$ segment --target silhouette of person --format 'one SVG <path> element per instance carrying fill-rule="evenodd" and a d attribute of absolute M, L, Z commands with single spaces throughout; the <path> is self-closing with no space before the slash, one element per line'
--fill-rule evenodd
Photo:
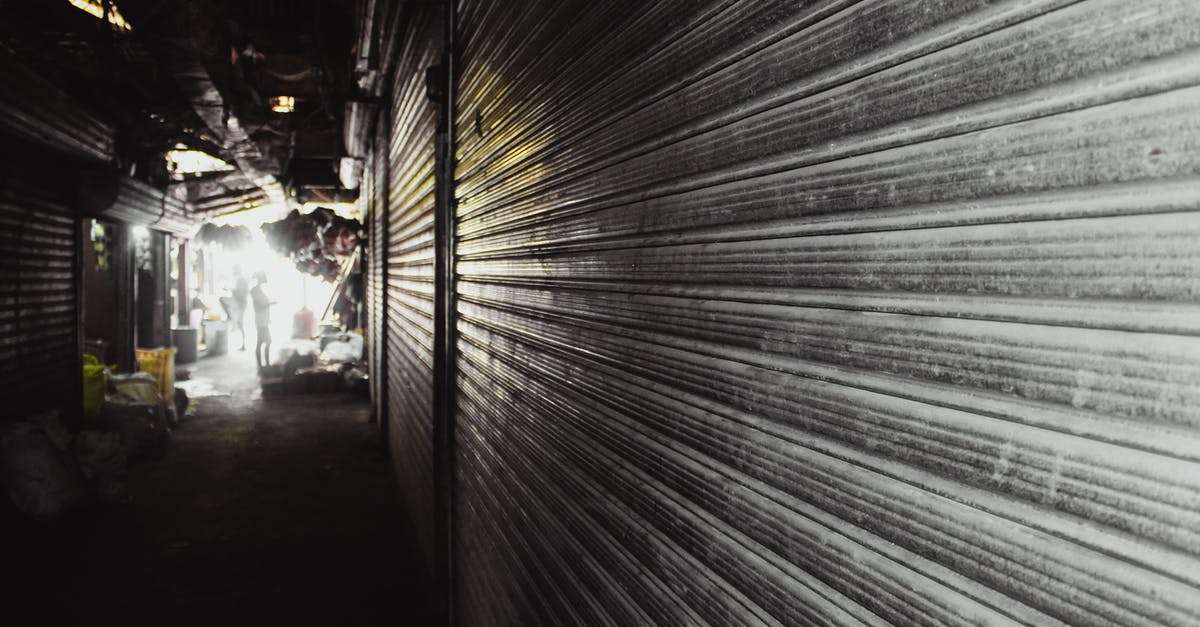
<path fill-rule="evenodd" d="M 259 368 L 270 365 L 270 347 L 271 341 L 270 328 L 270 308 L 272 304 L 263 287 L 267 280 L 266 276 L 262 271 L 254 274 L 255 284 L 249 293 L 250 299 L 253 306 L 256 329 L 256 336 L 255 359 Z"/>
<path fill-rule="evenodd" d="M 233 326 L 241 335 L 241 345 L 240 350 L 246 350 L 246 332 L 244 326 L 244 319 L 248 304 L 250 290 L 249 283 L 243 275 L 240 266 L 234 265 L 233 270 L 235 282 L 232 292 L 232 301 L 233 307 L 230 315 Z"/>

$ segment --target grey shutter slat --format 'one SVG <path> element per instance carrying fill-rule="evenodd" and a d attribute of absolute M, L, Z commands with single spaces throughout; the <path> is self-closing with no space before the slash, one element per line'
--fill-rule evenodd
<path fill-rule="evenodd" d="M 6 49 L 0 49 L 0 128 L 5 132 L 70 155 L 98 162 L 110 162 L 114 159 L 115 132 L 112 126 L 93 115 L 86 107 L 58 89 L 35 71 L 25 66 Z"/>
<path fill-rule="evenodd" d="M 371 154 L 367 159 L 359 192 L 359 203 L 367 225 L 369 240 L 365 295 L 366 299 L 369 384 L 371 398 L 374 405 L 376 418 L 382 422 L 387 417 L 383 415 L 382 390 L 380 379 L 383 346 L 383 299 L 385 294 L 382 284 L 384 277 L 383 266 L 386 261 L 386 237 L 384 227 L 384 214 L 386 207 L 382 194 L 379 168 L 386 157 L 382 151 L 386 143 L 375 137 Z"/>
<path fill-rule="evenodd" d="M 735 624 L 960 623 L 965 622 L 1187 624 L 1200 621 L 1200 145 L 1200 9 L 1185 0 L 756 2 L 464 2 L 459 17 L 462 68 L 457 109 L 458 289 L 457 566 L 462 624 Z M 428 302 L 397 290 L 397 312 Z"/>
<path fill-rule="evenodd" d="M 195 219 L 188 211 L 185 203 L 144 182 L 123 176 L 117 183 L 117 194 L 113 204 L 99 212 L 99 217 L 135 225 L 146 226 L 153 229 L 176 234 L 186 234 L 194 227 Z"/>
<path fill-rule="evenodd" d="M 62 406 L 65 400 L 75 398 L 69 386 L 76 380 L 79 314 L 76 289 L 78 256 L 77 243 L 78 218 L 58 201 L 48 199 L 43 191 L 22 184 L 9 176 L 0 198 L 0 383 L 0 396 L 4 399 L 6 416 L 11 418 L 51 408 L 70 409 Z"/>
<path fill-rule="evenodd" d="M 425 69 L 435 64 L 438 51 L 436 13 L 412 7 L 400 39 L 392 90 L 387 189 L 388 232 L 380 239 L 385 241 L 387 288 L 387 377 L 386 385 L 390 446 L 405 498 L 428 564 L 432 565 L 433 523 L 432 419 L 433 247 L 434 184 L 436 107 L 426 96 Z"/>

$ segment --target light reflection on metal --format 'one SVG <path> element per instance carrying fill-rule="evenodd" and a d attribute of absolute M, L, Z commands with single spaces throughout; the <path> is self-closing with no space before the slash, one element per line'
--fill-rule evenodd
<path fill-rule="evenodd" d="M 67 0 L 71 5 L 84 11 L 98 19 L 105 19 L 105 9 L 101 0 Z M 132 31 L 132 27 L 125 19 L 117 8 L 115 4 L 110 3 L 107 19 L 108 22 L 119 30 L 124 31 Z"/>
<path fill-rule="evenodd" d="M 1177 381 L 1196 381 L 1198 347 L 1179 268 L 1197 259 L 1198 218 L 1181 213 L 1197 160 L 1149 161 L 1176 152 L 1198 110 L 1193 83 L 1170 79 L 1200 14 L 1107 2 L 1037 7 L 1018 18 L 957 3 L 871 3 L 879 12 L 831 3 L 646 3 L 632 11 L 615 3 L 563 2 L 560 11 L 501 11 L 471 0 L 463 3 L 457 191 L 458 401 L 456 552 L 450 563 L 465 573 L 458 598 L 462 624 L 488 620 L 633 624 L 723 622 L 742 616 L 781 624 L 928 620 L 1056 622 L 1196 622 L 1197 554 L 1171 519 L 1196 492 L 1196 411 Z M 416 212 L 405 206 L 378 229 L 383 329 L 394 425 L 432 404 L 408 391 L 426 384 L 430 281 L 409 269 L 431 249 Z M 411 114 L 386 141 L 399 173 L 429 177 L 410 150 Z M 386 199 L 411 196 L 420 184 L 383 172 Z M 834 104 L 870 100 L 878 93 L 893 99 L 868 111 Z M 397 451 L 408 455 L 424 432 L 405 429 Z M 1064 496 L 1060 458 L 1080 496 Z M 408 67 L 398 63 L 386 79 L 402 85 Z M 558 135 L 544 150 L 527 151 L 542 135 Z"/>
<path fill-rule="evenodd" d="M 295 96 L 278 96 L 271 99 L 272 107 L 272 111 L 279 113 L 291 113 L 295 108 Z"/>

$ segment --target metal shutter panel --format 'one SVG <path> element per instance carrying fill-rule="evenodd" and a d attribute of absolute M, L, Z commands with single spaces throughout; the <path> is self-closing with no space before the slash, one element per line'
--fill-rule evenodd
<path fill-rule="evenodd" d="M 0 383 L 0 398 L 4 399 L 4 415 L 11 418 L 51 408 L 60 408 L 79 395 L 72 389 L 78 381 L 78 335 L 79 315 L 77 291 L 78 275 L 78 219 L 57 200 L 48 200 L 46 191 L 26 186 L 13 177 L 6 177 L 0 195 Z"/>
<path fill-rule="evenodd" d="M 436 63 L 438 26 L 435 13 L 414 6 L 402 33 L 392 92 L 388 182 L 386 251 L 387 259 L 387 378 L 390 446 L 407 503 L 422 547 L 433 551 L 433 491 L 432 448 L 433 220 L 435 205 L 435 146 L 436 106 L 426 97 L 425 69 Z M 427 564 L 432 564 L 432 552 L 426 555 Z"/>
<path fill-rule="evenodd" d="M 25 66 L 4 47 L 0 53 L 0 130 L 13 135 L 53 149 L 67 155 L 97 162 L 108 162 L 114 160 L 115 132 L 113 127 L 96 117 L 84 106 L 60 90 L 32 69 Z"/>
<path fill-rule="evenodd" d="M 382 392 L 379 375 L 381 371 L 383 344 L 382 337 L 383 319 L 382 315 L 384 292 L 382 284 L 384 279 L 383 265 L 386 259 L 385 232 L 383 215 L 386 206 L 380 197 L 382 190 L 378 182 L 377 168 L 381 167 L 378 149 L 373 151 L 366 163 L 359 191 L 359 203 L 367 226 L 368 242 L 366 286 L 368 362 L 370 392 L 376 416 L 382 423 L 386 418 L 382 411 Z M 385 142 L 379 142 L 376 147 L 381 149 Z"/>
<path fill-rule="evenodd" d="M 179 235 L 184 235 L 190 232 L 195 222 L 193 216 L 189 214 L 185 203 L 144 182 L 123 176 L 117 183 L 117 194 L 113 204 L 99 212 L 99 217 L 129 224 L 146 226 L 152 229 Z"/>
<path fill-rule="evenodd" d="M 458 554 L 464 624 L 583 623 L 1107 622 L 1187 624 L 1200 620 L 1200 282 L 1200 133 L 1200 13 L 1192 2 L 887 0 L 855 2 L 465 2 L 460 13 L 463 70 L 458 107 L 459 293 Z"/>

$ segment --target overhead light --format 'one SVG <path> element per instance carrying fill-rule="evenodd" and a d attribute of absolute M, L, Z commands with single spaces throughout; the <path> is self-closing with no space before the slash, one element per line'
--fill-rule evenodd
<path fill-rule="evenodd" d="M 271 99 L 272 111 L 279 113 L 290 113 L 294 111 L 295 107 L 295 96 L 278 96 Z"/>
<path fill-rule="evenodd" d="M 178 146 L 177 149 L 166 151 L 165 156 L 168 172 L 177 180 L 182 180 L 185 175 L 224 171 L 230 171 L 235 168 L 225 161 L 209 154 L 198 150 L 190 150 L 183 146 Z"/>
<path fill-rule="evenodd" d="M 99 19 L 104 19 L 105 11 L 103 4 L 100 0 L 67 0 L 71 5 L 82 10 Z M 133 29 L 120 13 L 115 4 L 110 2 L 109 5 L 108 22 L 119 30 L 124 31 L 130 31 Z"/>

